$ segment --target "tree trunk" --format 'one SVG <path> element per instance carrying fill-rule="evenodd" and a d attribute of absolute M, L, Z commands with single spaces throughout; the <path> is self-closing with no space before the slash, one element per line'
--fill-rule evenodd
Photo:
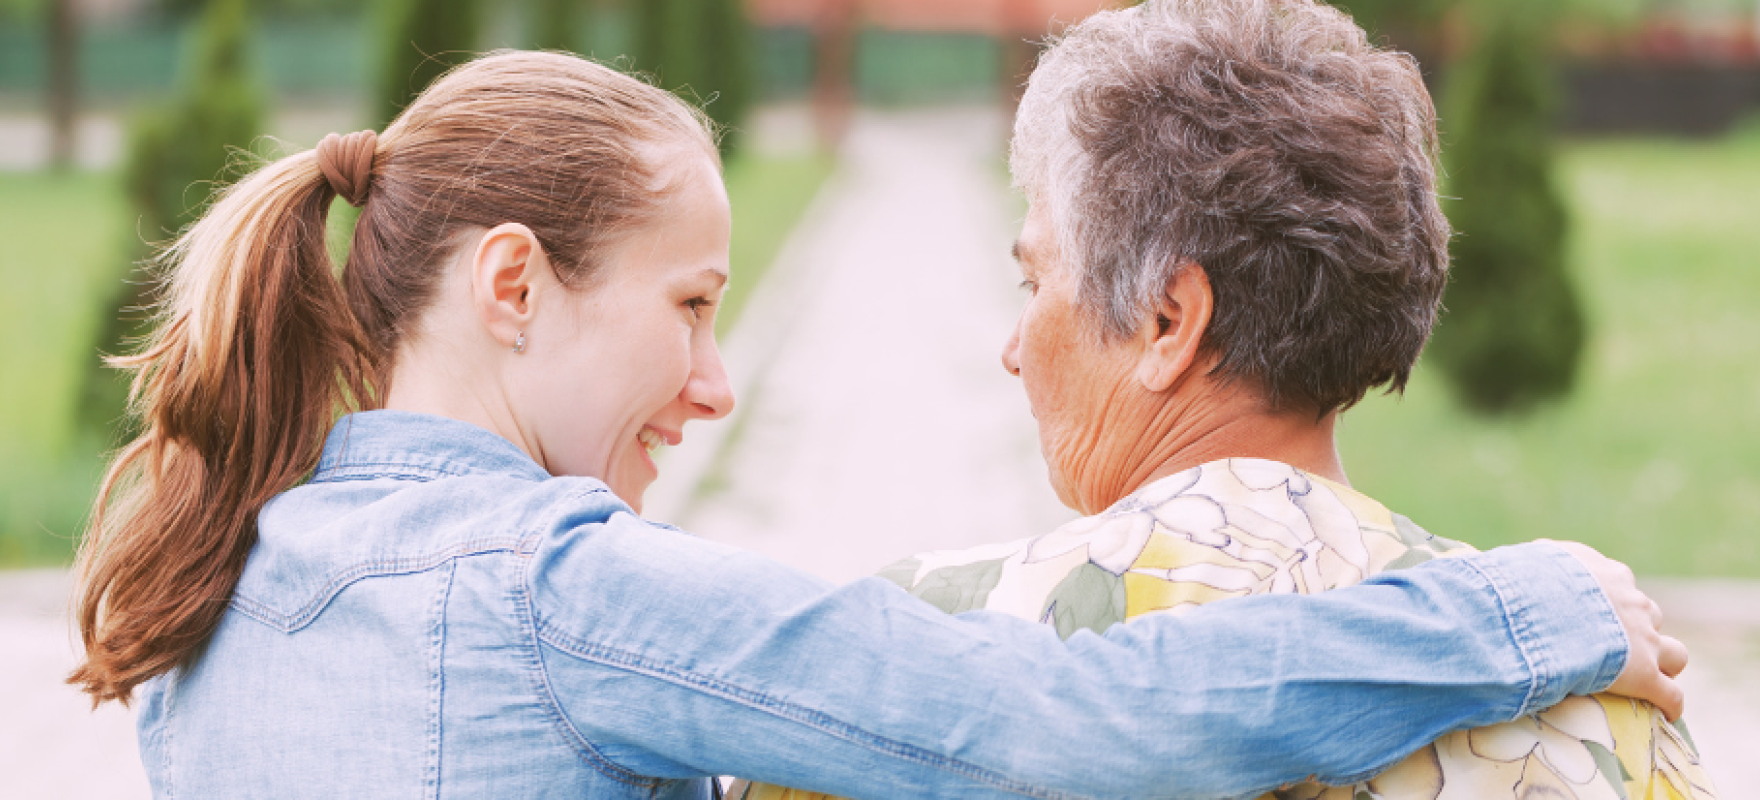
<path fill-rule="evenodd" d="M 839 151 L 849 128 L 855 97 L 855 67 L 858 27 L 858 8 L 855 0 L 827 0 L 820 7 L 815 23 L 815 68 L 812 92 L 814 121 L 821 150 L 833 154 Z"/>
<path fill-rule="evenodd" d="M 46 89 L 50 134 L 50 165 L 56 169 L 65 169 L 72 165 L 76 148 L 78 75 L 77 70 L 78 47 L 77 24 L 74 0 L 50 0 L 48 12 Z"/>

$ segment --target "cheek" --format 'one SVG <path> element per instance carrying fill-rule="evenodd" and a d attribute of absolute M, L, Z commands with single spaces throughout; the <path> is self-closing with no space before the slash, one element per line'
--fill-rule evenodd
<path fill-rule="evenodd" d="M 1023 385 L 1036 410 L 1041 412 L 1054 411 L 1067 401 L 1063 397 L 1073 366 L 1070 350 L 1070 343 L 1064 331 L 1065 326 L 1056 309 L 1031 309 L 1023 316 L 1019 352 Z"/>
<path fill-rule="evenodd" d="M 631 434 L 682 394 L 690 375 L 694 347 L 692 331 L 674 319 L 653 319 L 639 330 L 632 330 L 623 352 L 623 364 L 611 375 L 605 376 L 618 383 L 621 405 L 618 411 L 618 420 L 632 426 Z"/>

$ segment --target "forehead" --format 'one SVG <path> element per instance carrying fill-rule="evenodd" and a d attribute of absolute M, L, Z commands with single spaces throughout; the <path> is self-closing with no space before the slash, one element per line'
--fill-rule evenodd
<path fill-rule="evenodd" d="M 707 272 L 719 273 L 724 279 L 728 269 L 728 250 L 731 232 L 729 204 L 718 171 L 708 159 L 700 157 L 695 161 L 673 167 L 674 178 L 647 219 L 635 226 L 608 249 L 607 278 L 613 281 L 650 281 L 656 279 L 670 280 Z"/>
<path fill-rule="evenodd" d="M 1043 203 L 1035 203 L 1030 206 L 1013 249 L 1014 258 L 1024 267 L 1047 269 L 1054 265 L 1056 253 L 1050 212 Z"/>

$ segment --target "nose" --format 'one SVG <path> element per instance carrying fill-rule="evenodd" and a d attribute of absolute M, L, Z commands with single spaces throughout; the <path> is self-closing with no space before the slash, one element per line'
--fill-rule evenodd
<path fill-rule="evenodd" d="M 1020 335 L 1020 325 L 1017 320 L 1017 324 L 1006 341 L 1001 354 L 1003 367 L 1010 374 L 1016 377 L 1020 375 L 1019 349 Z"/>
<path fill-rule="evenodd" d="M 735 397 L 717 348 L 712 341 L 699 356 L 693 359 L 692 374 L 686 385 L 683 398 L 699 418 L 713 420 L 724 418 L 731 412 L 735 404 Z"/>

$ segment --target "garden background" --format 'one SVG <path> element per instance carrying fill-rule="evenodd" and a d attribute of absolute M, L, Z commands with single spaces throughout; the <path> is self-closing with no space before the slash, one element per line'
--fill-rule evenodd
<path fill-rule="evenodd" d="M 262 103 L 258 136 L 227 144 L 265 154 L 314 145 L 321 135 L 383 124 L 387 76 L 409 76 L 496 47 L 565 47 L 626 68 L 658 72 L 661 83 L 701 101 L 733 128 L 725 175 L 735 212 L 734 281 L 721 324 L 732 338 L 778 308 L 755 300 L 752 318 L 739 313 L 767 280 L 812 283 L 815 259 L 788 255 L 827 214 L 828 195 L 860 193 L 863 177 L 849 144 L 891 120 L 935 118 L 909 132 L 986 137 L 987 213 L 1017 225 L 1022 206 L 1007 194 L 1002 145 L 1015 88 L 1039 38 L 1106 3 L 1076 0 L 538 0 L 479 4 L 456 0 L 0 0 L 0 615 L 58 597 L 108 451 L 119 444 L 120 408 L 97 363 L 122 285 L 143 279 L 132 263 L 168 233 L 151 225 L 125 179 L 141 120 L 188 102 L 200 79 L 205 20 L 230 1 L 244 8 L 237 75 Z M 1703 605 L 1749 605 L 1760 573 L 1760 74 L 1760 0 L 1569 0 L 1531 24 L 1528 73 L 1543 101 L 1530 110 L 1484 109 L 1514 95 L 1500 88 L 1471 103 L 1460 79 L 1482 55 L 1484 20 L 1509 0 L 1352 2 L 1377 37 L 1417 54 L 1441 106 L 1445 157 L 1472 149 L 1475 114 L 1515 113 L 1536 130 L 1533 185 L 1557 201 L 1557 269 L 1572 295 L 1581 343 L 1569 351 L 1560 385 L 1512 407 L 1486 408 L 1438 359 L 1426 357 L 1404 397 L 1372 397 L 1343 418 L 1341 444 L 1353 484 L 1435 532 L 1486 547 L 1540 537 L 1582 540 L 1675 588 Z M 711 454 L 682 486 L 666 486 L 680 515 L 740 489 Z M 1760 661 L 1760 620 L 1738 614 L 1716 630 L 1716 651 L 1751 667 Z M 0 725 L 0 741 L 27 745 L 0 765 L 0 787 L 56 738 L 24 725 Z M 412 10 L 469 7 L 463 32 L 399 30 Z M 707 70 L 674 54 L 729 46 L 744 70 Z M 1500 313 L 1526 318 L 1562 312 L 1517 291 Z M 7 589 L 5 569 L 43 590 L 27 603 Z M 1447 193 L 1461 198 L 1476 173 L 1451 168 Z M 469 44 L 415 48 L 423 36 L 466 36 Z M 701 514 L 689 526 L 713 538 L 716 514 Z M 180 196 L 196 207 L 210 184 L 192 183 Z M 1480 313 L 1451 293 L 1451 312 Z M 931 170 L 920 191 L 943 192 Z M 1463 228 L 1460 242 L 1493 234 Z M 741 398 L 762 411 L 762 393 Z"/>
<path fill-rule="evenodd" d="M 1588 334 L 1577 381 L 1568 396 L 1514 416 L 1484 417 L 1451 400 L 1434 369 L 1423 369 L 1405 399 L 1374 399 L 1347 416 L 1342 439 L 1354 481 L 1409 515 L 1487 546 L 1542 536 L 1583 540 L 1653 576 L 1760 576 L 1760 301 L 1760 57 L 1755 54 L 1760 5 L 1750 0 L 1579 0 L 1553 36 L 1563 78 L 1555 177 L 1568 213 L 1567 265 L 1581 298 Z M 7 0 L 0 4 L 0 399 L 0 566 L 60 565 L 70 558 L 113 432 L 81 411 L 103 318 L 133 259 L 165 233 L 142 229 L 119 178 L 129 120 L 187 84 L 200 4 L 194 0 L 79 0 L 77 149 L 69 169 L 48 169 L 46 0 Z M 372 6 L 328 0 L 278 0 L 254 4 L 249 63 L 270 107 L 265 132 L 307 147 L 325 132 L 366 127 L 385 24 Z M 849 76 L 858 103 L 886 106 L 1006 101 L 1011 42 L 1033 35 L 1032 23 L 984 17 L 1006 3 L 978 3 L 951 13 L 922 2 L 895 2 L 859 12 Z M 796 131 L 733 155 L 727 179 L 737 213 L 736 291 L 754 285 L 833 162 L 825 149 Z M 816 61 L 814 3 L 754 2 L 752 91 L 761 107 L 785 109 L 813 97 Z M 1461 34 L 1458 10 L 1414 22 L 1397 18 L 1384 26 L 1422 56 L 1441 93 L 1445 147 L 1455 146 L 1444 78 Z M 629 66 L 641 21 L 631 3 L 582 3 L 576 50 Z M 539 21 L 533 7 L 497 4 L 482 16 L 476 49 L 531 45 Z M 1042 35 L 1060 9 L 1054 9 L 1036 18 Z M 186 189 L 193 206 L 206 188 Z"/>

